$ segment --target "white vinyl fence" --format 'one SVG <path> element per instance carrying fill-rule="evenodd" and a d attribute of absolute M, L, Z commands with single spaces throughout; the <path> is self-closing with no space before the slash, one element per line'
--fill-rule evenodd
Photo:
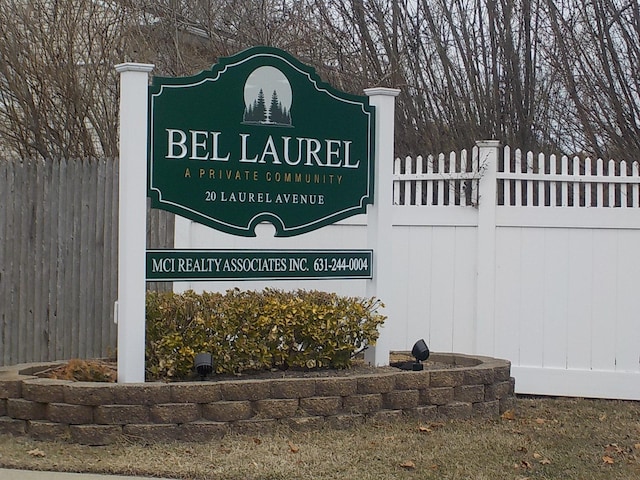
<path fill-rule="evenodd" d="M 381 334 L 392 350 L 409 350 L 417 339 L 424 338 L 432 351 L 484 354 L 511 360 L 518 393 L 629 399 L 640 400 L 640 302 L 635 280 L 640 274 L 640 177 L 638 163 L 537 155 L 499 146 L 498 142 L 486 140 L 469 151 L 435 157 L 396 159 L 386 181 L 393 181 L 391 244 L 373 252 L 393 259 L 393 290 L 380 295 L 389 317 Z M 260 225 L 255 239 L 230 236 L 176 217 L 175 248 L 347 249 L 367 248 L 366 216 L 362 215 L 299 237 L 274 239 L 272 226 Z M 281 281 L 275 287 L 331 290 L 347 295 L 366 296 L 366 280 L 317 280 L 304 282 Z M 263 288 L 263 282 L 176 283 L 176 289 L 223 290 L 230 288 Z"/>

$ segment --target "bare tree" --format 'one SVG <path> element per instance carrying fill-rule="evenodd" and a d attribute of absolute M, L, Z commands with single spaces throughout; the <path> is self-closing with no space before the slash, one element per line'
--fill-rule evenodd
<path fill-rule="evenodd" d="M 116 78 L 112 68 L 116 59 L 122 56 L 124 10 L 90 0 L 60 1 L 34 0 L 6 0 L 0 10 L 0 23 L 4 26 L 0 31 L 0 140 L 6 151 L 20 156 L 61 157 L 117 156 L 117 137 L 114 132 L 117 120 Z"/>
<path fill-rule="evenodd" d="M 135 0 L 96 1 L 92 0 L 5 0 L 0 17 L 0 140 L 6 151 L 23 156 L 115 156 L 117 152 L 117 78 L 112 65 L 124 61 L 155 63 L 154 75 L 187 76 L 208 68 L 220 58 L 258 44 L 282 48 L 315 68 L 322 78 L 341 90 L 359 94 L 367 87 L 388 86 L 402 89 L 397 102 L 396 151 L 408 154 L 444 151 L 470 147 L 476 139 L 496 138 L 524 149 L 551 149 L 569 153 L 580 150 L 609 155 L 636 154 L 640 149 L 640 77 L 636 71 L 640 56 L 640 8 L 635 0 Z"/>
<path fill-rule="evenodd" d="M 640 153 L 640 75 L 637 68 L 640 63 L 640 7 L 637 1 L 599 0 L 574 0 L 567 2 L 548 0 L 548 6 L 559 54 L 554 65 L 562 77 L 567 92 L 568 102 L 563 106 L 575 115 L 566 119 L 571 126 L 573 148 L 603 157 L 612 157 L 617 159 L 630 158 L 636 159 Z"/>

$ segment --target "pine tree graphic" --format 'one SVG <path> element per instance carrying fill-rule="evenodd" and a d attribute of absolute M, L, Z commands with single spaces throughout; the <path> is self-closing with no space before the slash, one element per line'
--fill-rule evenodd
<path fill-rule="evenodd" d="M 252 105 L 248 106 L 245 110 L 244 119 L 245 122 L 250 122 L 263 123 L 267 121 L 267 111 L 265 102 L 264 93 L 261 88 L 257 98 Z"/>
<path fill-rule="evenodd" d="M 247 106 L 244 113 L 243 121 L 249 123 L 271 124 L 291 126 L 291 119 L 290 114 L 280 101 L 276 90 L 273 91 L 268 109 L 267 110 L 263 89 L 260 89 L 257 99 L 252 104 Z"/>

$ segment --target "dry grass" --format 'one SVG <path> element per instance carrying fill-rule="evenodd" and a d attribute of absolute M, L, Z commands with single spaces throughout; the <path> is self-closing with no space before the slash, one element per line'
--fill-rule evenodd
<path fill-rule="evenodd" d="M 335 479 L 356 478 L 360 480 L 396 478 L 407 479 L 466 479 L 483 480 L 566 479 L 603 480 L 640 478 L 640 402 L 631 402 L 577 399 L 520 398 L 515 413 L 493 421 L 479 420 L 424 424 L 409 420 L 390 425 L 367 425 L 346 430 L 325 430 L 315 433 L 299 433 L 283 430 L 268 435 L 250 436 L 229 435 L 222 440 L 206 444 L 184 443 L 142 445 L 134 442 L 102 447 L 91 447 L 51 442 L 40 442 L 0 434 L 0 466 L 15 468 L 103 473 L 134 474 L 182 479 Z"/>

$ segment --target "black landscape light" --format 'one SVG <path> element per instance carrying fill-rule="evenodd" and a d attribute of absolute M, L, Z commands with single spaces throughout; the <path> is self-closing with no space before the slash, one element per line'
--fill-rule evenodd
<path fill-rule="evenodd" d="M 202 380 L 209 374 L 213 372 L 213 361 L 211 353 L 200 353 L 196 355 L 194 362 L 195 368 L 197 372 L 200 376 Z"/>
<path fill-rule="evenodd" d="M 415 343 L 413 347 L 411 352 L 412 356 L 414 356 L 416 360 L 413 364 L 412 371 L 419 371 L 423 370 L 423 366 L 421 362 L 426 361 L 430 355 L 429 348 L 423 338 Z"/>

